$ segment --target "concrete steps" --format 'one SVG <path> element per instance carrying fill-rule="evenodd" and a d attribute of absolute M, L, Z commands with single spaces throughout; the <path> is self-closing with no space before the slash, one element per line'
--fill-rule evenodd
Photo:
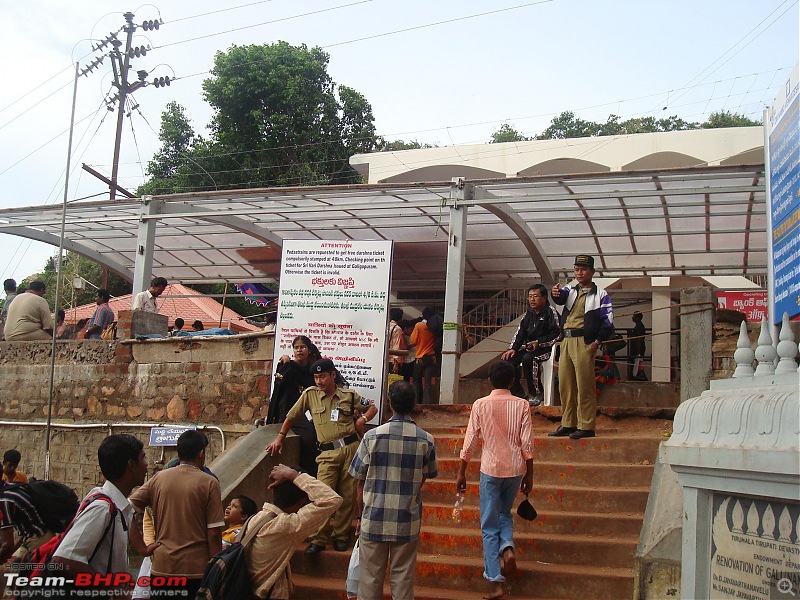
<path fill-rule="evenodd" d="M 672 422 L 638 417 L 616 421 L 608 419 L 598 425 L 598 437 L 579 441 L 545 435 L 556 427 L 550 419 L 534 412 L 534 488 L 529 498 L 540 514 L 533 523 L 514 517 L 518 573 L 509 577 L 506 586 L 507 597 L 516 599 L 567 598 L 632 598 L 634 559 L 658 446 Z M 469 600 L 480 598 L 489 587 L 482 575 L 482 539 L 479 522 L 478 493 L 480 448 L 467 470 L 468 486 L 461 522 L 452 521 L 452 505 L 455 498 L 455 481 L 465 429 L 462 422 L 448 427 L 440 415 L 435 423 L 419 424 L 435 436 L 440 477 L 427 481 L 423 489 L 423 520 L 416 572 L 415 599 L 420 600 Z M 329 549 L 313 559 L 303 556 L 301 546 L 291 561 L 299 598 L 315 599 L 345 598 L 344 585 L 350 552 L 338 553 Z M 388 576 L 383 598 L 390 598 Z"/>
<path fill-rule="evenodd" d="M 597 481 L 598 472 L 605 467 L 604 463 L 586 463 L 566 464 L 562 462 L 535 460 L 534 475 L 536 485 L 556 485 L 569 483 L 573 485 L 590 485 Z M 653 466 L 638 464 L 633 465 L 619 464 L 610 469 L 605 468 L 603 483 L 608 486 L 648 486 L 652 477 Z M 460 458 L 439 458 L 437 461 L 439 469 L 439 477 L 450 480 L 456 477 L 460 464 Z M 467 477 L 471 479 L 478 479 L 480 466 L 479 461 L 470 461 L 467 470 Z"/>
<path fill-rule="evenodd" d="M 610 530 L 621 536 L 631 536 L 638 537 L 644 514 L 635 512 L 591 514 L 585 512 L 553 511 L 538 510 L 538 518 L 532 522 L 517 520 L 514 524 L 515 533 L 538 532 L 545 534 L 568 534 L 578 530 L 589 536 L 606 535 Z M 424 503 L 423 508 L 423 528 L 451 522 L 452 504 Z M 479 507 L 466 505 L 462 512 L 462 524 L 471 523 L 479 523 Z"/>
<path fill-rule="evenodd" d="M 517 575 L 509 576 L 507 588 L 512 598 L 631 598 L 633 590 L 633 560 L 630 568 L 589 565 L 567 565 L 531 560 L 517 560 Z M 426 589 L 425 597 L 437 600 L 455 597 L 449 594 L 458 591 L 458 598 L 472 598 L 467 593 L 478 590 L 477 599 L 486 586 L 482 578 L 483 564 L 481 556 L 466 556 L 450 555 L 443 552 L 433 554 L 420 551 L 417 557 L 415 596 L 417 600 L 422 597 L 417 590 Z M 312 560 L 302 556 L 299 548 L 291 564 L 297 590 L 296 597 L 309 600 L 328 597 L 333 598 L 344 598 L 344 583 L 349 557 L 348 553 L 325 552 Z M 324 586 L 334 595 L 326 596 L 321 593 L 321 579 L 329 580 Z M 384 598 L 391 598 L 386 585 Z M 308 587 L 300 589 L 299 582 Z"/>

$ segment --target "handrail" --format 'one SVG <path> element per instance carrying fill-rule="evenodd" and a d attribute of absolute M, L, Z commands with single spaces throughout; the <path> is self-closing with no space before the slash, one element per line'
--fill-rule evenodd
<path fill-rule="evenodd" d="M 110 435 L 114 428 L 147 428 L 168 426 L 164 423 L 89 423 L 85 424 L 63 423 L 51 423 L 51 428 L 74 429 L 97 429 L 104 428 L 108 429 Z M 0 426 L 23 426 L 44 427 L 48 426 L 46 422 L 26 421 L 12 421 L 0 420 Z M 195 425 L 198 430 L 210 430 L 218 432 L 221 437 L 221 452 L 224 452 L 226 448 L 226 440 L 224 432 L 220 427 L 207 425 Z M 185 426 L 187 425 L 169 424 L 177 426 Z"/>
<path fill-rule="evenodd" d="M 470 348 L 516 319 L 527 310 L 527 288 L 511 289 L 503 289 L 462 316 L 463 330 L 466 340 L 466 349 Z"/>

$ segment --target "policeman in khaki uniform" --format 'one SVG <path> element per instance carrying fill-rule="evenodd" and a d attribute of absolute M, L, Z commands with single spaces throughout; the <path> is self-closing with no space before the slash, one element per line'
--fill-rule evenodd
<path fill-rule="evenodd" d="M 357 481 L 349 475 L 348 470 L 365 430 L 366 423 L 377 414 L 377 409 L 371 401 L 361 397 L 353 390 L 336 387 L 336 370 L 333 362 L 327 358 L 315 362 L 311 368 L 316 386 L 307 388 L 287 414 L 276 439 L 265 449 L 270 455 L 281 454 L 283 441 L 294 421 L 310 414 L 316 429 L 320 453 L 317 458 L 318 470 L 317 479 L 326 484 L 343 498 L 343 502 L 335 514 L 332 534 L 327 523 L 315 533 L 304 554 L 311 557 L 325 549 L 328 538 L 332 536 L 334 549 L 341 552 L 347 550 L 349 533 L 357 490 Z M 361 416 L 354 420 L 355 410 L 361 411 Z"/>

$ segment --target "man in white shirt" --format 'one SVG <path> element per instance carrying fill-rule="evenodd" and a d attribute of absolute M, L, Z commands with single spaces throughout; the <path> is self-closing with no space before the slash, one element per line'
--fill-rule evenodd
<path fill-rule="evenodd" d="M 106 574 L 111 573 L 128 573 L 128 558 L 127 547 L 133 512 L 133 508 L 127 499 L 134 488 L 144 483 L 148 465 L 142 442 L 131 434 L 109 435 L 102 441 L 98 450 L 98 459 L 101 471 L 106 479 L 104 485 L 92 489 L 82 503 L 83 510 L 78 512 L 72 524 L 54 554 L 52 562 L 64 565 L 64 572 L 71 579 L 78 573 Z M 141 555 L 150 555 L 156 546 L 146 547 L 141 539 L 132 536 L 131 541 Z M 120 582 L 116 585 L 124 584 L 127 588 L 128 582 Z M 109 582 L 104 587 L 111 587 Z"/>
<path fill-rule="evenodd" d="M 156 298 L 163 294 L 169 282 L 163 277 L 155 277 L 151 282 L 150 288 L 136 295 L 133 303 L 132 310 L 141 310 L 147 312 L 158 313 Z"/>

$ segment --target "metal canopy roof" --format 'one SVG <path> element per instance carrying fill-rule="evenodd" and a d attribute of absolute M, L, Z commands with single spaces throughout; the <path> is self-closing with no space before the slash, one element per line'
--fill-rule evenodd
<path fill-rule="evenodd" d="M 767 271 L 766 220 L 763 165 L 466 181 L 467 197 L 457 203 L 468 208 L 465 289 L 499 289 L 570 276 L 575 253 L 594 254 L 598 277 L 626 277 L 684 275 L 729 275 L 764 276 Z M 452 183 L 441 183 L 280 188 L 184 194 L 153 198 L 150 214 L 138 198 L 68 204 L 64 248 L 86 255 L 132 280 L 140 220 L 157 219 L 152 273 L 182 283 L 261 281 L 279 278 L 282 239 L 394 240 L 393 290 L 444 290 Z M 0 210 L 0 232 L 59 245 L 61 206 L 38 206 Z"/>

